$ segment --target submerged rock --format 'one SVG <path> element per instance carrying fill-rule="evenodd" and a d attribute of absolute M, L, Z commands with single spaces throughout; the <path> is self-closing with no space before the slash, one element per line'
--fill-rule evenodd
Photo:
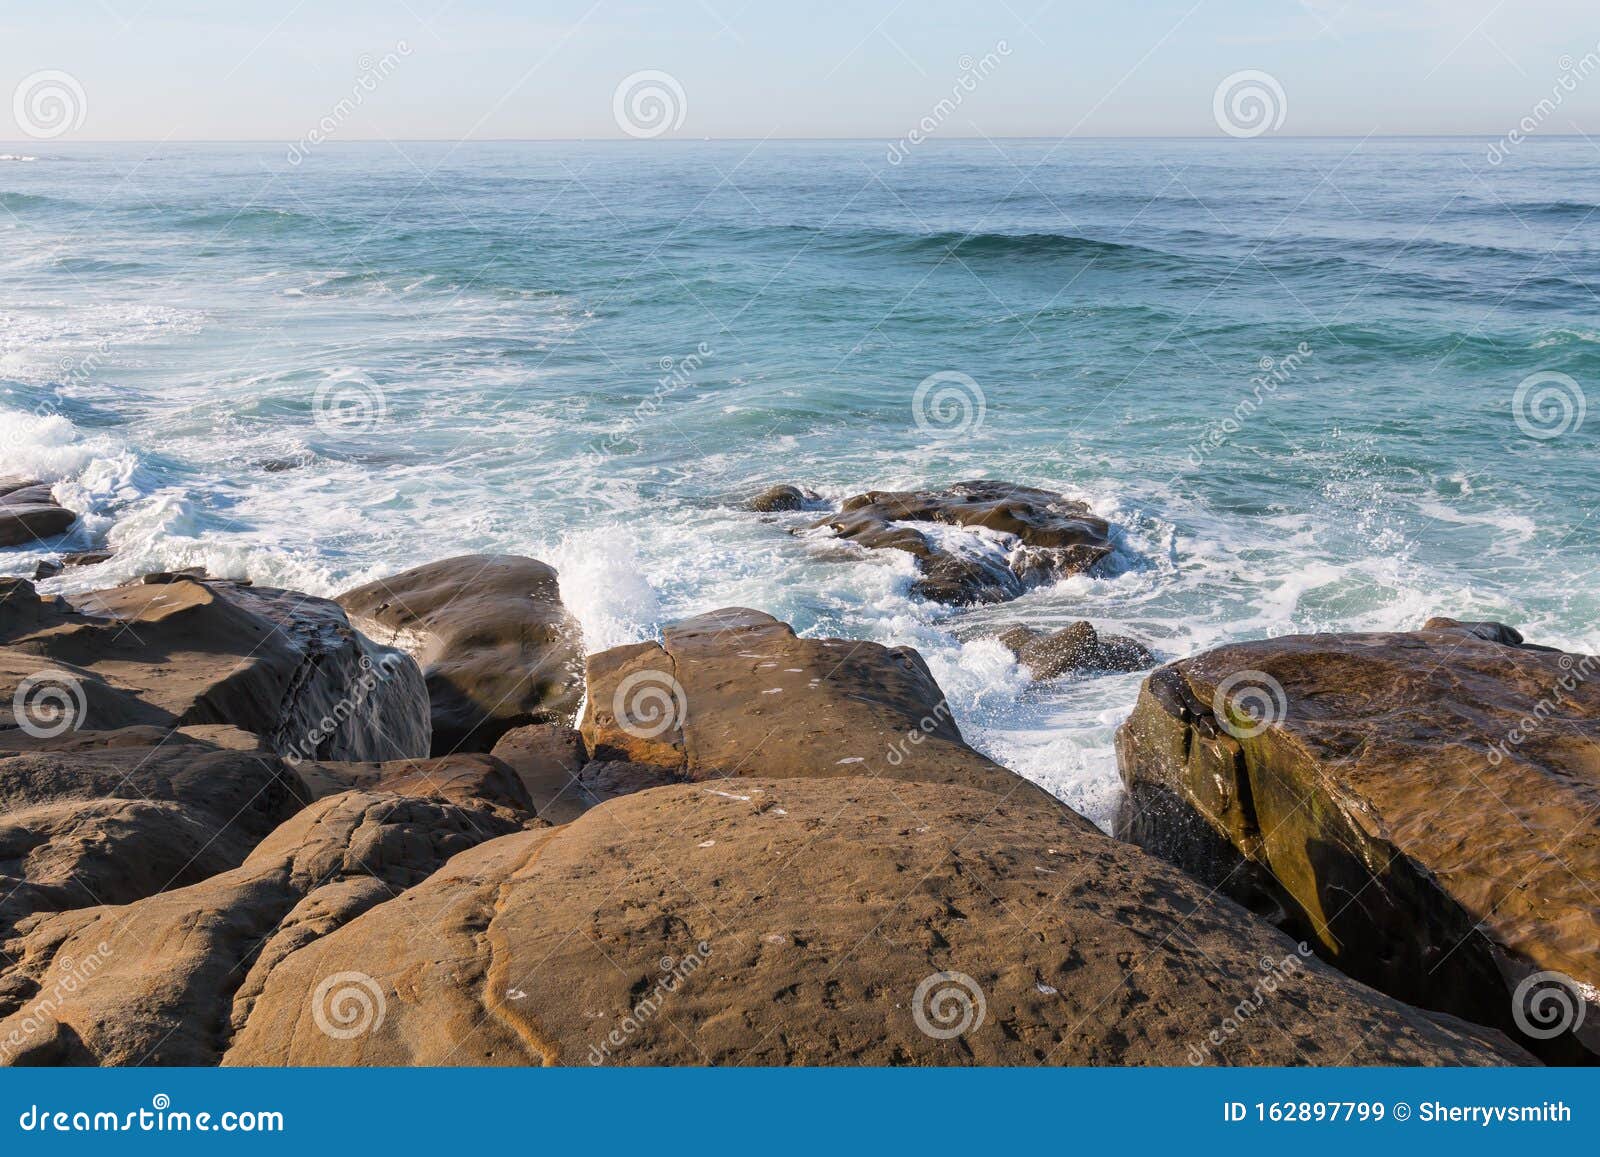
<path fill-rule="evenodd" d="M 1023 624 L 1015 624 L 1004 628 L 994 637 L 1041 681 L 1076 672 L 1125 672 L 1145 669 L 1155 664 L 1155 657 L 1143 643 L 1126 636 L 1100 634 L 1088 621 L 1078 621 L 1057 632 L 1049 632 Z"/>
<path fill-rule="evenodd" d="M 98 565 L 110 560 L 114 554 L 108 550 L 94 550 L 92 551 L 69 552 L 54 559 L 41 560 L 36 566 L 33 578 L 35 582 L 58 576 L 68 569 Z"/>
<path fill-rule="evenodd" d="M 1600 876 L 1600 681 L 1600 658 L 1529 647 L 1506 626 L 1435 620 L 1418 632 L 1295 636 L 1222 648 L 1160 668 L 1147 679 L 1134 712 L 1117 734 L 1119 761 L 1131 801 L 1121 823 L 1124 834 L 1278 919 L 1353 976 L 1411 1002 L 1505 1029 L 1540 1055 L 1555 1061 L 1600 1060 L 1600 916 L 1592 882 Z"/>
<path fill-rule="evenodd" d="M 808 489 L 786 484 L 779 484 L 768 488 L 750 499 L 747 505 L 750 510 L 758 512 L 774 512 L 797 511 L 818 508 L 821 504 L 820 496 Z"/>
<path fill-rule="evenodd" d="M 908 492 L 871 491 L 848 499 L 838 512 L 814 524 L 812 529 L 827 527 L 838 536 L 870 549 L 898 549 L 913 555 L 923 576 L 913 585 L 913 592 L 933 601 L 957 604 L 1000 602 L 1017 596 L 1029 585 L 1087 571 L 1112 551 L 1108 523 L 1092 514 L 1087 505 L 1057 493 L 990 480 L 960 482 L 945 489 Z M 990 532 L 990 549 L 967 553 L 941 543 L 933 534 L 904 523 L 923 523 Z"/>
<path fill-rule="evenodd" d="M 883 779 L 755 779 L 660 788 L 618 798 L 561 827 L 495 839 L 459 856 L 400 900 L 381 905 L 281 960 L 267 975 L 224 1059 L 226 1065 L 721 1065 L 1516 1064 L 1530 1061 L 1498 1033 L 1411 1009 L 1302 954 L 1289 939 L 1154 857 L 1104 835 L 1034 795 L 1008 798 L 953 784 L 907 785 Z M 341 1035 L 320 1029 L 317 993 L 333 977 L 358 964 L 383 1015 Z"/>
<path fill-rule="evenodd" d="M 63 507 L 53 499 L 51 484 L 37 481 L 0 480 L 0 547 L 27 545 L 65 533 L 77 522 L 77 514 Z"/>
<path fill-rule="evenodd" d="M 582 694 L 582 629 L 562 604 L 556 571 L 541 561 L 514 555 L 471 555 L 431 563 L 344 593 L 338 600 L 361 630 L 388 644 L 405 649 L 421 663 L 431 706 L 434 754 L 490 750 L 505 731 L 534 722 L 572 723 Z"/>

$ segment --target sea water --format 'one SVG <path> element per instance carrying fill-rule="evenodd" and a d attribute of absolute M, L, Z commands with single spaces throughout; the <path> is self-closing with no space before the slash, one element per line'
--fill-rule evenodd
<path fill-rule="evenodd" d="M 1084 618 L 1174 658 L 1225 642 L 1301 631 L 1414 628 L 1433 614 L 1506 620 L 1537 642 L 1600 651 L 1594 514 L 1600 396 L 1600 205 L 1592 143 L 1535 139 L 1495 163 L 1482 140 L 958 141 L 927 143 L 896 160 L 874 142 L 324 144 L 295 161 L 279 145 L 64 145 L 0 147 L 0 364 L 0 475 L 43 477 L 84 520 L 66 540 L 0 552 L 0 572 L 29 575 L 41 557 L 109 544 L 113 561 L 42 583 L 46 591 L 102 587 L 151 569 L 191 566 L 325 595 L 451 553 L 508 550 L 551 561 L 592 650 L 655 636 L 665 622 L 724 605 L 758 607 L 811 634 L 916 646 L 929 660 L 969 741 L 1106 824 L 1118 800 L 1112 733 L 1133 703 L 1140 675 L 1083 676 L 1036 685 L 985 632 L 1014 621 L 1054 628 Z M 1097 573 L 1035 588 L 1012 603 L 958 611 L 911 598 L 912 560 L 802 532 L 807 515 L 755 516 L 739 502 L 776 481 L 809 486 L 826 498 L 987 477 L 1059 489 L 1114 523 L 1117 551 Z"/>

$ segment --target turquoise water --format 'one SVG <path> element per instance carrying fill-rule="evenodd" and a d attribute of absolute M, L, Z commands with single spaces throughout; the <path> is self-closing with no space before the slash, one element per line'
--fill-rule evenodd
<path fill-rule="evenodd" d="M 666 620 L 729 603 L 767 609 L 808 632 L 918 645 L 930 659 L 970 739 L 1103 822 L 1116 796 L 1110 733 L 1134 699 L 1137 675 L 1031 685 L 983 630 L 1017 619 L 1052 626 L 1080 618 L 1140 637 L 1167 658 L 1230 640 L 1303 630 L 1413 627 L 1432 614 L 1503 618 L 1537 641 L 1600 652 L 1593 501 L 1599 415 L 1579 415 L 1600 378 L 1600 241 L 1593 146 L 1583 141 L 1532 141 L 1497 167 L 1469 140 L 958 142 L 925 145 L 895 166 L 877 143 L 326 145 L 295 166 L 278 146 L 3 146 L 0 164 L 0 473 L 45 476 L 86 521 L 56 550 L 111 543 L 117 558 L 46 586 L 99 586 L 156 567 L 192 565 L 326 594 L 431 558 L 477 549 L 527 552 L 554 562 L 594 649 L 649 636 Z M 1035 590 L 1006 606 L 959 612 L 911 600 L 907 559 L 867 556 L 733 508 L 734 501 L 776 480 L 806 484 L 835 499 L 868 487 L 924 486 L 969 477 L 1000 477 L 1080 495 L 1120 528 L 1108 573 Z M 0 551 L 0 571 L 26 574 L 47 551 Z M 953 392 L 918 408 L 918 385 L 935 373 Z"/>

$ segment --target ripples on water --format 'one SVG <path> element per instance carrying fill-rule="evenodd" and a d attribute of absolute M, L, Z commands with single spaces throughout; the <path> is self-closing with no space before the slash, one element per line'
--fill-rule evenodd
<path fill-rule="evenodd" d="M 110 540 L 116 560 L 57 582 L 102 585 L 150 568 L 195 565 L 324 593 L 452 552 L 508 549 L 552 560 L 595 648 L 650 636 L 666 620 L 733 602 L 771 611 L 805 630 L 922 648 L 975 743 L 1104 822 L 1116 798 L 1111 732 L 1133 701 L 1138 675 L 1030 685 L 983 629 L 1017 619 L 1053 627 L 1084 617 L 1177 656 L 1224 641 L 1304 630 L 1413 627 L 1433 613 L 1507 619 L 1537 641 L 1599 651 L 1591 497 L 1600 415 L 1554 439 L 1530 438 L 1512 419 L 1516 385 L 1537 370 L 1600 385 L 1596 225 L 1588 144 L 1532 142 L 1495 168 L 1475 141 L 949 143 L 925 146 L 899 167 L 868 143 L 326 146 L 297 168 L 261 147 L 38 147 L 35 162 L 0 165 L 0 418 L 7 472 L 48 477 L 86 518 L 72 545 Z M 997 606 L 959 613 L 908 599 L 909 563 L 788 535 L 803 519 L 742 515 L 729 503 L 776 480 L 807 484 L 835 499 L 867 487 L 927 486 L 968 477 L 1002 477 L 1079 495 L 1121 529 L 1115 565 Z M 917 383 L 940 370 L 968 374 L 984 392 L 982 425 L 953 437 L 931 437 L 912 412 Z M 315 399 L 331 380 L 377 425 L 318 426 Z M 1305 344 L 1308 353 L 1268 392 L 1251 382 Z M 7 551 L 0 570 L 30 574 L 38 552 Z M 1247 397 L 1260 403 L 1233 428 L 1225 423 Z"/>

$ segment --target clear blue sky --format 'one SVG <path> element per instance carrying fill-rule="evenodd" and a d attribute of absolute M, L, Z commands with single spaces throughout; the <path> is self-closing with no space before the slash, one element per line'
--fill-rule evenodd
<path fill-rule="evenodd" d="M 1594 0 L 1106 0 L 1042 3 L 1036 0 L 679 0 L 675 3 L 435 0 L 8 0 L 0 8 L 0 100 L 41 71 L 66 72 L 82 90 L 81 121 L 60 140 L 297 140 L 350 96 L 364 67 L 393 53 L 397 62 L 358 104 L 335 116 L 329 139 L 623 138 L 612 105 L 618 82 L 641 69 L 668 72 L 684 93 L 678 137 L 901 137 L 955 88 L 965 56 L 976 62 L 1004 41 L 1009 52 L 935 129 L 937 136 L 1219 135 L 1212 99 L 1222 78 L 1246 68 L 1270 73 L 1285 94 L 1281 134 L 1504 133 L 1556 89 L 1565 68 L 1600 57 L 1600 5 Z M 1600 132 L 1600 70 L 1563 92 L 1559 109 L 1540 118 L 1542 133 Z M 0 138 L 19 140 L 13 99 L 0 104 Z"/>

